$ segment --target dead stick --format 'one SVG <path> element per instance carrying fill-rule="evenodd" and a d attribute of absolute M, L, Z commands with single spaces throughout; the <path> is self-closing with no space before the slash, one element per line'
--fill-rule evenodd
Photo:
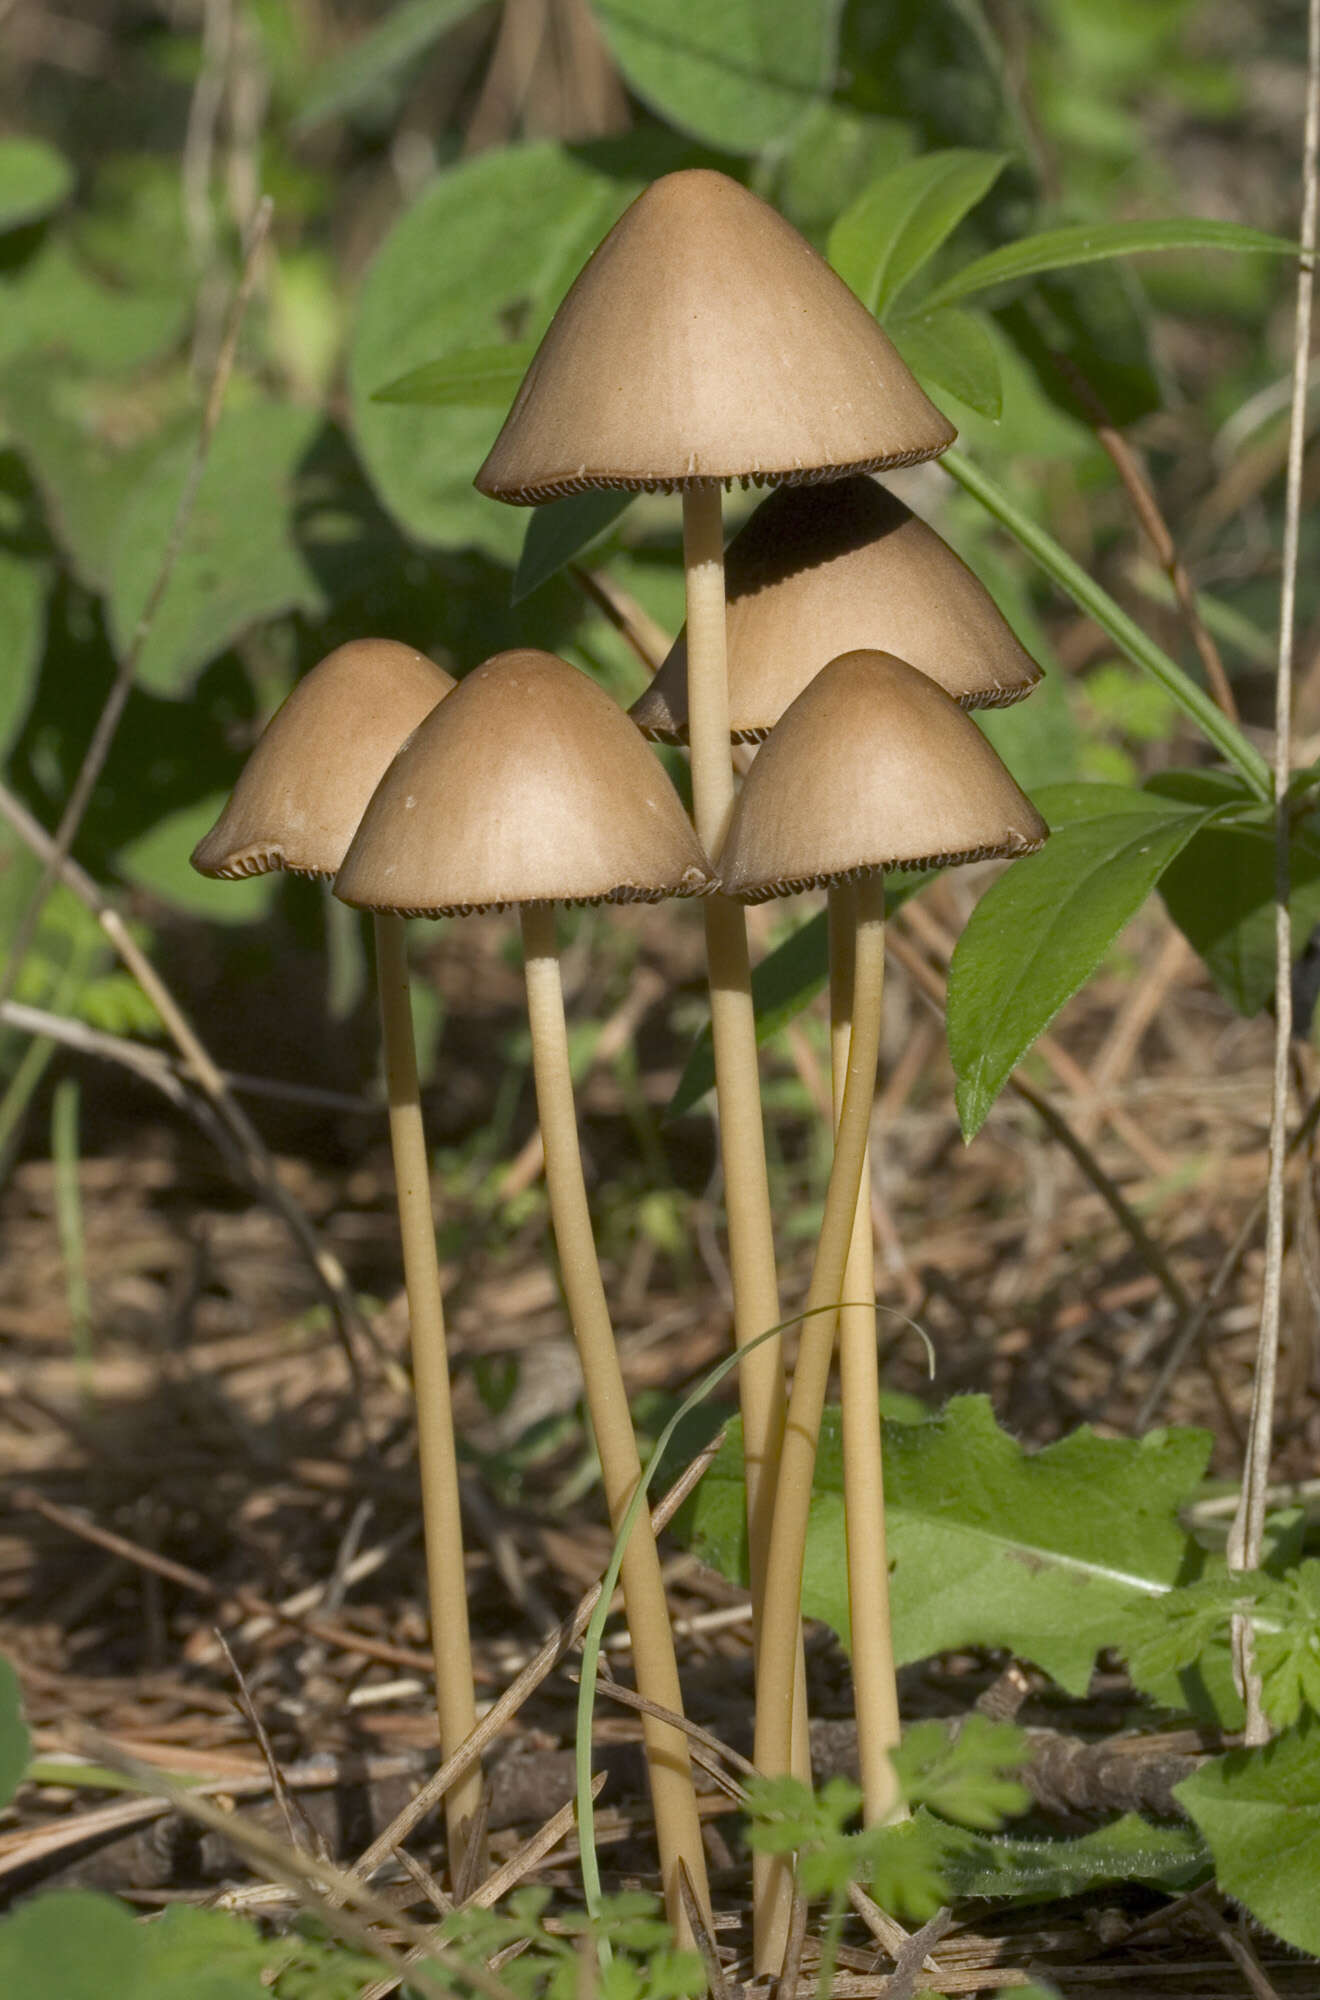
<path fill-rule="evenodd" d="M 268 196 L 258 206 L 247 235 L 243 265 L 225 333 L 212 377 L 196 446 L 175 511 L 161 563 L 116 674 L 60 819 L 38 883 L 17 927 L 9 962 L 0 974 L 0 1002 L 11 997 L 20 966 L 32 944 L 42 910 L 59 875 L 61 862 L 69 855 L 93 791 L 109 753 L 145 647 L 182 548 L 227 391 L 243 320 L 255 285 L 261 251 L 269 230 L 274 206 Z"/>

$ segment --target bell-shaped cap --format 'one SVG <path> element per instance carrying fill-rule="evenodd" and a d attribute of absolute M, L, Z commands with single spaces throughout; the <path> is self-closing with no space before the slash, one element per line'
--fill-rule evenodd
<path fill-rule="evenodd" d="M 756 902 L 880 870 L 931 867 L 1029 853 L 1041 846 L 1049 830 L 973 721 L 941 688 L 913 667 L 887 653 L 859 649 L 829 662 L 785 713 L 760 750 L 740 794 L 719 861 L 722 889 L 739 900 Z"/>
<path fill-rule="evenodd" d="M 281 870 L 326 878 L 336 874 L 371 795 L 399 746 L 455 684 L 453 677 L 413 648 L 387 639 L 351 640 L 328 655 L 299 682 L 276 713 L 253 750 L 221 817 L 192 853 L 192 866 L 206 876 L 233 878 Z"/>
<path fill-rule="evenodd" d="M 596 486 L 656 490 L 713 482 L 798 483 L 930 458 L 951 445 L 956 431 L 928 399 L 872 315 L 798 232 L 766 204 L 724 175 L 694 168 L 660 178 L 635 201 L 586 264 L 552 320 L 476 484 L 486 495 L 517 504 L 534 504 Z"/>
<path fill-rule="evenodd" d="M 761 740 L 827 660 L 861 647 L 890 651 L 934 680 L 965 708 L 1008 705 L 1028 694 L 1041 676 L 983 585 L 940 536 L 891 493 L 868 477 L 855 476 L 825 485 L 780 489 L 761 503 L 729 545 L 726 555 L 728 674 L 731 736 L 738 741 Z M 686 636 L 681 633 L 655 678 L 629 711 L 646 734 L 668 741 L 686 741 L 688 722 Z"/>
<path fill-rule="evenodd" d="M 335 895 L 358 907 L 429 916 L 470 913 L 524 903 L 657 901 L 669 896 L 702 894 L 714 887 L 714 877 L 673 787 L 645 740 L 620 708 L 585 674 L 551 654 L 522 648 L 494 656 L 470 673 L 401 750 L 375 791 L 335 883 Z"/>

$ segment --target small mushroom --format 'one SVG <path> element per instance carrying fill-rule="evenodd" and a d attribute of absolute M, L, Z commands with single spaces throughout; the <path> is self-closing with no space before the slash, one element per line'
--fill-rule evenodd
<path fill-rule="evenodd" d="M 500 654 L 473 670 L 405 745 L 376 790 L 335 884 L 336 895 L 358 907 L 436 916 L 518 907 L 522 926 L 533 1064 L 550 1206 L 565 1296 L 581 1360 L 611 1523 L 617 1533 L 642 1471 L 594 1243 L 577 1135 L 555 918 L 555 904 L 642 901 L 705 893 L 714 885 L 709 865 L 665 774 L 626 715 L 587 676 L 552 655 L 525 649 Z M 687 1932 L 680 1875 L 685 1867 L 707 1917 L 709 1899 L 687 1740 L 681 1731 L 647 1714 L 643 1725 L 667 1907 L 676 1929 Z M 640 1513 L 623 1556 L 622 1578 L 639 1690 L 654 1704 L 681 1714 L 681 1692 L 658 1552 L 645 1512 Z"/>
<path fill-rule="evenodd" d="M 979 730 L 943 690 L 916 669 L 885 653 L 857 649 L 828 663 L 785 712 L 760 751 L 740 795 L 719 865 L 727 893 L 754 902 L 816 886 L 830 889 L 834 961 L 840 979 L 833 1003 L 836 1061 L 846 1059 L 846 1083 L 839 1089 L 835 1152 L 803 1323 L 778 1482 L 767 1572 L 754 1760 L 767 1776 L 790 1769 L 794 1679 L 791 1637 L 798 1611 L 815 1454 L 846 1273 L 856 1253 L 855 1282 L 865 1282 L 856 1226 L 879 1044 L 883 985 L 884 871 L 1026 854 L 1041 846 L 1048 830 Z M 897 1720 L 884 1565 L 878 1396 L 869 1389 L 844 1395 L 845 1482 L 859 1739 L 869 1817 L 882 1819 L 892 1796 L 887 1760 Z M 848 1314 L 849 1337 L 871 1348 L 871 1369 L 850 1364 L 853 1384 L 873 1377 L 874 1315 Z"/>
<path fill-rule="evenodd" d="M 454 687 L 453 677 L 417 651 L 394 641 L 363 638 L 338 647 L 300 681 L 262 733 L 217 824 L 195 848 L 191 864 L 206 876 L 239 877 L 278 869 L 328 879 L 337 873 L 369 799 L 400 744 Z M 476 1725 L 457 1471 L 443 1313 L 408 983 L 405 928 L 400 918 L 381 912 L 374 924 L 392 1148 L 410 1323 L 424 1529 L 442 1756 L 451 1755 Z M 464 1830 L 481 1803 L 481 1772 L 476 1766 L 445 1795 L 451 1873 L 459 1875 L 466 1843 Z"/>

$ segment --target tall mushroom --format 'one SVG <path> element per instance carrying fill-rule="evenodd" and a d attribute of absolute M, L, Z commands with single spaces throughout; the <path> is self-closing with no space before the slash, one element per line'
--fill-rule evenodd
<path fill-rule="evenodd" d="M 453 677 L 412 648 L 386 639 L 350 641 L 330 654 L 299 682 L 260 737 L 220 818 L 193 852 L 192 865 L 205 875 L 236 878 L 277 869 L 328 879 L 337 874 L 370 796 L 401 743 L 454 687 Z M 410 1323 L 426 1558 L 442 1759 L 452 1754 L 476 1725 L 458 1486 L 443 1313 L 408 986 L 404 924 L 383 912 L 374 923 L 391 1137 Z M 458 1876 L 466 1847 L 464 1828 L 478 1810 L 481 1772 L 475 1766 L 445 1797 L 451 1873 Z"/>
<path fill-rule="evenodd" d="M 794 1664 L 790 1635 L 798 1612 L 815 1453 L 834 1344 L 835 1316 L 849 1263 L 878 1053 L 883 982 L 884 874 L 887 869 L 934 866 L 1031 852 L 1043 842 L 1048 829 L 971 720 L 926 675 L 887 654 L 859 649 L 829 662 L 783 715 L 762 748 L 740 795 L 719 865 L 726 892 L 750 903 L 808 888 L 847 886 L 830 911 L 839 959 L 851 961 L 852 1022 L 835 1024 L 847 1036 L 848 1057 L 824 1216 L 805 1309 L 777 1489 L 768 1564 L 754 1759 L 767 1776 L 791 1766 Z M 865 1508 L 871 1563 L 877 1560 L 879 1464 L 854 1457 L 845 1504 Z M 873 1768 L 866 1787 L 875 1801 L 885 1795 L 884 1743 L 872 1734 Z M 849 943 L 845 954 L 838 935 L 846 925 Z"/>
<path fill-rule="evenodd" d="M 640 1476 L 640 1464 L 594 1243 L 578 1144 L 555 922 L 556 904 L 646 901 L 708 892 L 714 879 L 673 788 L 632 723 L 588 677 L 551 655 L 523 648 L 497 656 L 475 669 L 404 746 L 376 791 L 335 883 L 336 894 L 354 906 L 429 916 L 518 907 L 522 923 L 533 1063 L 550 1207 L 566 1299 L 581 1362 L 611 1523 L 617 1533 Z M 688 1935 L 680 1879 L 685 1866 L 707 1916 L 709 1900 L 687 1741 L 681 1730 L 649 1714 L 642 1717 L 666 1903 L 674 1928 Z M 681 1714 L 681 1693 L 657 1547 L 643 1511 L 630 1535 L 621 1570 L 638 1688 L 657 1707 Z"/>
<path fill-rule="evenodd" d="M 558 308 L 476 483 L 483 492 L 515 504 L 533 504 L 592 487 L 681 491 L 683 498 L 692 778 L 697 832 L 709 853 L 719 850 L 734 802 L 725 665 L 722 488 L 726 483 L 798 484 L 922 460 L 947 448 L 956 433 L 925 396 L 872 316 L 790 224 L 736 182 L 711 171 L 690 170 L 666 176 L 643 193 L 600 245 Z M 778 1322 L 779 1306 L 759 1091 L 745 919 L 717 896 L 705 908 L 712 1025 L 737 1340 L 742 1347 Z M 758 1615 L 784 1410 L 783 1367 L 776 1342 L 752 1349 L 740 1368 L 753 1596 Z M 759 1928 L 785 1931 L 788 1906 L 770 1916 L 758 1894 Z"/>

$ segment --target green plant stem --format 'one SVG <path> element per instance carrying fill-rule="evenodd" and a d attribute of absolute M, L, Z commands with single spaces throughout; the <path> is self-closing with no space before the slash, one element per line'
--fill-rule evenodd
<path fill-rule="evenodd" d="M 844 1092 L 823 1218 L 806 1306 L 780 1465 L 767 1570 L 761 1652 L 757 1670 L 754 1762 L 765 1777 L 783 1776 L 792 1770 L 794 1668 L 804 1560 L 817 1443 L 828 1383 L 837 1319 L 868 1138 L 878 1056 L 884 961 L 884 877 L 872 874 L 858 882 L 853 1023 Z M 788 1932 L 766 1924 L 755 1939 L 757 1973 L 775 1977 L 782 1967 Z M 785 1882 L 791 1898 L 793 1871 L 790 1857 L 776 1855 L 769 1897 L 776 1912 L 785 1906 Z"/>
<path fill-rule="evenodd" d="M 786 1383 L 781 1343 L 750 1345 L 780 1320 L 780 1307 L 762 1113 L 746 916 L 742 907 L 717 894 L 704 900 L 713 1057 L 727 1220 L 735 1346 L 749 1351 L 739 1374 L 754 1646 L 759 1656 L 767 1559 L 786 1412 Z M 696 832 L 709 857 L 718 857 L 735 799 L 727 688 L 727 652 L 721 487 L 685 488 L 683 499 L 689 734 Z M 784 1929 L 791 1914 L 791 1883 L 760 1853 L 753 1860 L 755 1884 L 778 1879 L 780 1894 L 790 1898 L 771 1918 L 768 1887 L 753 1890 L 758 1925 Z M 811 1782 L 804 1657 L 798 1632 L 793 1770 Z"/>
<path fill-rule="evenodd" d="M 641 1483 L 641 1467 L 595 1246 L 581 1164 L 553 905 L 525 905 L 521 912 L 533 1069 L 544 1150 L 546 1184 L 564 1292 L 579 1353 L 612 1530 L 618 1535 Z M 686 1867 L 705 1920 L 711 1922 L 709 1891 L 687 1739 L 681 1731 L 651 1715 L 642 1718 L 667 1914 L 680 1941 L 691 1942 L 680 1882 L 680 1860 Z M 659 1707 L 682 1714 L 682 1696 L 656 1539 L 646 1522 L 627 1538 L 621 1570 L 638 1690 Z"/>
<path fill-rule="evenodd" d="M 994 480 L 956 449 L 950 449 L 938 461 L 945 470 L 1007 528 L 1024 549 L 1088 616 L 1103 628 L 1126 655 L 1159 682 L 1261 801 L 1269 801 L 1273 796 L 1271 772 L 1267 762 L 1201 688 L 1128 616 L 1110 595 L 1082 570 L 1050 534 L 1026 514 Z"/>
<path fill-rule="evenodd" d="M 94 1384 L 90 1296 L 86 1277 L 84 1221 L 79 1178 L 79 1084 L 72 1078 L 64 1078 L 55 1089 L 52 1107 L 51 1147 L 54 1170 L 57 1227 L 63 1261 L 79 1395 L 86 1409 L 94 1404 Z"/>
<path fill-rule="evenodd" d="M 864 1156 L 843 1287 L 845 1299 L 838 1314 L 846 1552 L 849 1600 L 850 1649 L 865 1825 L 881 1824 L 893 1811 L 896 1790 L 890 1754 L 901 1738 L 888 1589 L 873 1230 L 870 1208 L 869 1146 Z M 840 884 L 829 892 L 831 1044 L 835 1128 L 841 1115 L 854 1013 L 856 898 L 852 885 Z"/>
<path fill-rule="evenodd" d="M 452 1417 L 444 1316 L 431 1201 L 428 1157 L 422 1120 L 407 965 L 405 919 L 391 913 L 377 913 L 374 923 L 391 1138 L 410 1323 L 425 1545 L 442 1760 L 450 1757 L 476 1725 L 475 1693 L 470 1650 L 457 1459 Z M 467 1848 L 467 1828 L 479 1809 L 482 1785 L 479 1765 L 459 1778 L 444 1799 L 451 1880 L 461 1879 Z"/>

